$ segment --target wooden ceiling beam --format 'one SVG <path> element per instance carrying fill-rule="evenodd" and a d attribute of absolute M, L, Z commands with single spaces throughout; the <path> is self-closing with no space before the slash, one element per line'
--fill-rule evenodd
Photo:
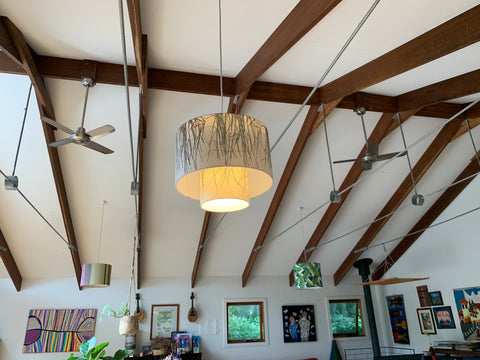
<path fill-rule="evenodd" d="M 55 137 L 53 127 L 43 122 L 42 123 L 53 175 L 65 227 L 67 235 L 67 239 L 70 246 L 70 251 L 79 289 L 80 289 L 81 271 L 81 264 L 70 210 L 62 171 L 58 154 L 57 148 L 48 146 L 48 143 L 55 141 Z M 55 121 L 55 116 L 52 104 L 44 83 L 33 58 L 37 56 L 32 53 L 19 29 L 7 18 L 2 18 L 2 21 L 8 33 L 11 40 L 14 45 L 21 60 L 26 73 L 27 73 L 35 89 L 40 115 L 49 117 Z"/>
<path fill-rule="evenodd" d="M 451 184 L 454 184 L 469 177 L 470 178 L 448 188 L 443 193 L 427 211 L 421 218 L 409 231 L 407 236 L 403 238 L 391 252 L 387 255 L 388 265 L 385 260 L 379 265 L 377 267 L 372 274 L 372 280 L 379 280 L 386 272 L 390 268 L 394 265 L 425 231 L 443 212 L 471 182 L 475 178 L 477 173 L 480 171 L 480 167 L 476 157 L 473 157 L 468 165 Z M 480 157 L 480 152 L 478 154 Z"/>
<path fill-rule="evenodd" d="M 201 232 L 200 237 L 193 268 L 191 278 L 191 287 L 193 288 L 195 287 L 198 274 L 198 270 L 200 265 L 204 247 L 206 241 L 209 224 L 212 212 L 205 211 L 205 213 Z"/>
<path fill-rule="evenodd" d="M 399 111 L 405 111 L 422 106 L 434 104 L 440 102 L 458 98 L 480 92 L 480 70 L 476 70 L 471 72 L 457 76 L 453 78 L 442 81 L 406 93 L 395 97 Z"/>
<path fill-rule="evenodd" d="M 468 132 L 468 128 L 465 122 L 462 122 L 462 123 L 459 129 L 456 134 L 452 137 L 452 141 L 456 139 L 464 134 Z M 475 118 L 473 119 L 469 119 L 469 125 L 471 129 L 472 129 L 480 124 L 480 118 Z"/>
<path fill-rule="evenodd" d="M 22 276 L 17 265 L 2 231 L 0 229 L 0 256 L 9 275 L 15 287 L 18 292 L 21 290 Z"/>
<path fill-rule="evenodd" d="M 242 287 L 245 287 L 259 253 L 259 250 L 263 247 L 264 243 L 288 186 L 308 139 L 316 127 L 320 125 L 322 121 L 322 116 L 319 112 L 319 106 L 310 107 L 287 162 L 268 210 L 248 259 L 242 275 Z M 339 100 L 327 105 L 324 107 L 324 114 L 326 118 L 335 108 Z"/>
<path fill-rule="evenodd" d="M 473 44 L 480 40 L 480 4 L 469 10 L 379 57 L 325 85 L 320 88 L 321 102 L 326 103 L 346 96 L 388 79 Z"/>
<path fill-rule="evenodd" d="M 6 56 L 7 56 L 16 63 L 19 67 L 23 69 L 24 67 L 22 60 L 21 60 L 17 51 L 9 36 L 4 24 L 6 18 L 1 16 L 0 21 L 0 48 Z"/>
<path fill-rule="evenodd" d="M 377 216 L 374 223 L 371 224 L 334 274 L 334 284 L 338 285 L 356 261 L 362 254 L 357 251 L 368 246 L 390 218 L 388 215 L 398 209 L 413 188 L 412 180 L 409 173 L 404 180 Z M 454 119 L 443 127 L 413 168 L 412 173 L 416 183 L 418 183 L 436 159 L 448 144 L 461 126 L 462 119 Z"/>
<path fill-rule="evenodd" d="M 148 85 L 150 89 L 167 90 L 220 96 L 219 83 L 219 77 L 216 76 L 150 68 L 148 74 Z M 247 99 L 252 100 L 298 104 L 302 104 L 306 97 L 311 92 L 311 87 L 256 81 L 248 92 Z M 83 60 L 79 60 L 42 56 L 38 56 L 38 66 L 41 76 L 50 78 L 72 80 L 78 81 L 81 77 Z M 397 105 L 394 97 L 374 94 L 360 93 L 362 97 L 362 105 L 369 111 L 393 113 L 397 112 Z M 124 85 L 123 70 L 122 65 L 98 62 L 96 82 L 114 85 Z M 462 108 L 462 104 L 446 103 L 439 103 L 423 107 L 416 115 L 437 118 L 449 118 Z M 25 74 L 25 71 L 0 52 L 0 72 L 19 74 Z M 338 105 L 338 108 L 354 110 L 357 106 L 355 100 L 357 93 L 346 96 Z M 225 96 L 235 97 L 234 78 L 224 78 L 224 90 Z M 130 66 L 128 71 L 131 86 L 138 86 L 138 82 L 135 67 Z M 320 95 L 315 93 L 308 105 L 320 105 Z"/>
<path fill-rule="evenodd" d="M 314 1 L 308 0 L 300 0 L 298 3 L 244 67 L 239 73 L 235 79 L 235 90 L 236 94 L 240 94 L 244 92 L 269 68 L 307 33 L 335 7 L 342 0 L 318 0 Z"/>
<path fill-rule="evenodd" d="M 140 115 L 138 153 L 138 197 L 137 236 L 137 245 L 136 249 L 137 255 L 137 286 L 140 290 L 142 283 L 142 259 L 141 255 L 142 243 L 143 196 L 144 189 L 143 182 L 144 144 L 147 132 L 148 71 L 148 40 L 147 35 L 142 34 L 142 28 L 140 4 L 140 0 L 126 0 L 127 4 L 129 19 L 133 42 L 136 66 L 137 83 L 140 84 L 141 92 L 141 100 Z"/>
<path fill-rule="evenodd" d="M 343 205 L 351 190 L 350 188 L 341 195 L 341 201 L 338 203 L 331 203 L 328 207 L 305 247 L 305 249 L 311 249 L 317 246 L 323 236 L 341 207 Z M 381 117 L 368 139 L 368 142 L 380 143 L 393 120 L 393 113 L 384 113 Z M 349 187 L 358 180 L 363 170 L 362 166 L 360 162 L 354 162 L 351 167 L 338 191 L 343 191 Z M 303 250 L 297 262 L 304 262 L 308 260 L 312 254 L 312 252 L 305 253 Z M 292 270 L 289 275 L 289 283 L 291 287 L 294 282 L 294 276 Z M 366 150 L 364 145 L 359 153 L 358 157 L 363 157 Z"/>

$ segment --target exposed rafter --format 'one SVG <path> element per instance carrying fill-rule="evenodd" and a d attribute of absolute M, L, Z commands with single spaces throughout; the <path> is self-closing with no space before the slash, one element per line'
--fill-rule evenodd
<path fill-rule="evenodd" d="M 166 90 L 211 95 L 220 95 L 219 86 L 219 76 L 183 72 L 150 68 L 148 74 L 148 85 L 150 89 Z M 302 104 L 306 97 L 311 91 L 311 87 L 258 81 L 252 85 L 246 99 L 253 100 L 298 104 Z M 79 81 L 84 60 L 79 60 L 42 56 L 38 56 L 38 67 L 41 77 Z M 365 93 L 356 93 L 347 96 L 338 104 L 337 108 L 350 109 L 354 110 L 357 106 L 356 101 L 357 95 L 361 94 L 362 104 L 368 111 L 396 113 L 397 109 L 395 97 Z M 124 85 L 122 65 L 98 62 L 96 82 L 114 85 Z M 462 104 L 446 103 L 439 103 L 423 107 L 416 115 L 438 118 L 449 118 L 462 108 Z M 19 74 L 25 74 L 24 70 L 0 51 L 0 72 Z M 234 78 L 224 78 L 224 90 L 225 96 L 235 97 L 234 85 Z M 129 67 L 130 86 L 138 86 L 135 67 Z M 311 99 L 308 105 L 320 105 L 320 97 L 317 92 Z"/>
<path fill-rule="evenodd" d="M 24 68 L 34 86 L 41 116 L 47 116 L 55 121 L 55 116 L 52 104 L 50 98 L 36 64 L 34 60 L 34 56 L 26 43 L 22 34 L 15 25 L 8 18 L 2 17 L 2 21 L 8 33 L 12 43 L 13 43 L 22 62 Z M 78 285 L 80 290 L 81 264 L 70 210 L 64 180 L 57 149 L 53 147 L 47 146 L 47 149 L 51 163 L 52 171 L 66 231 L 75 273 Z M 47 144 L 55 141 L 55 137 L 53 127 L 43 122 L 42 124 Z"/>
<path fill-rule="evenodd" d="M 351 188 L 342 194 L 340 203 L 331 203 L 328 207 L 305 247 L 305 249 L 310 249 L 317 246 L 324 234 L 348 196 L 351 190 Z M 368 139 L 368 142 L 380 143 L 384 136 L 392 121 L 393 115 L 392 113 L 384 113 L 381 117 Z M 339 189 L 340 192 L 352 185 L 354 182 L 358 180 L 363 170 L 362 166 L 360 162 L 353 163 L 342 184 Z M 310 258 L 312 252 L 304 253 L 300 256 L 298 261 L 306 261 L 305 257 Z M 291 287 L 293 284 L 294 276 L 292 271 L 289 275 L 289 281 Z M 359 157 L 363 157 L 365 153 L 365 146 L 363 146 L 359 153 Z"/>
<path fill-rule="evenodd" d="M 334 282 L 336 286 L 339 283 L 362 254 L 357 251 L 368 246 L 390 218 L 386 215 L 391 213 L 399 207 L 413 188 L 412 180 L 409 173 L 404 180 L 377 216 L 374 223 L 370 225 L 360 239 L 334 274 Z M 461 124 L 462 119 L 454 119 L 444 126 L 418 161 L 411 171 L 416 182 L 419 182 L 420 180 L 457 132 Z"/>
<path fill-rule="evenodd" d="M 248 259 L 242 275 L 242 287 L 245 287 L 261 248 L 262 248 L 285 193 L 308 139 L 314 130 L 314 126 L 318 126 L 322 120 L 322 115 L 318 113 L 319 107 L 314 106 L 309 109 L 302 127 L 299 133 L 289 158 L 287 162 L 268 210 Z M 324 112 L 327 117 L 335 108 L 337 102 L 334 102 L 325 107 Z"/>
<path fill-rule="evenodd" d="M 144 151 L 144 142 L 147 132 L 147 110 L 148 78 L 148 42 L 147 35 L 142 35 L 142 28 L 140 4 L 140 0 L 127 0 L 127 4 L 135 54 L 137 78 L 141 88 L 141 102 L 139 131 L 140 133 L 138 147 L 138 218 L 136 219 L 138 227 L 137 240 L 138 244 L 137 249 L 137 287 L 141 288 L 142 281 L 141 272 L 142 227 L 143 211 L 143 173 Z"/>
<path fill-rule="evenodd" d="M 422 65 L 480 41 L 480 23 L 478 19 L 480 15 L 480 4 L 406 43 L 400 46 L 320 88 L 321 100 L 324 104 L 356 92 Z"/>
<path fill-rule="evenodd" d="M 387 255 L 388 265 L 385 260 L 376 268 L 372 274 L 372 280 L 377 280 L 381 278 L 391 266 L 393 266 L 401 257 L 415 242 L 424 232 L 426 228 L 430 226 L 456 198 L 471 182 L 476 176 L 472 176 L 480 172 L 480 167 L 476 157 L 473 157 L 467 166 L 452 183 L 453 184 L 470 176 L 470 178 L 450 187 L 441 195 L 416 224 L 412 227 L 408 233 L 411 234 L 402 239 L 392 251 Z M 478 154 L 480 157 L 480 152 Z"/>
<path fill-rule="evenodd" d="M 204 219 L 203 223 L 200 237 L 195 260 L 192 272 L 191 281 L 191 287 L 194 288 L 196 284 L 197 277 L 201 259 L 208 230 L 208 228 L 211 216 L 211 212 L 205 211 Z"/>
<path fill-rule="evenodd" d="M 335 7 L 342 0 L 318 0 L 314 1 L 308 0 L 301 0 L 293 9 L 254 55 L 240 72 L 235 79 L 235 94 L 242 94 L 267 70 L 283 55 Z"/>

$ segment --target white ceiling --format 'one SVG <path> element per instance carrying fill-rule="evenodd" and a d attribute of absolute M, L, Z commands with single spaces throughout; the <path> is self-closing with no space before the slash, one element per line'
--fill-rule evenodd
<path fill-rule="evenodd" d="M 103 155 L 82 147 L 67 145 L 59 150 L 81 261 L 94 262 L 97 257 L 102 201 L 106 200 L 100 256 L 101 261 L 113 264 L 113 277 L 129 277 L 134 231 L 134 201 L 130 193 L 132 172 L 124 87 L 99 84 L 90 91 L 85 124 L 87 130 L 106 124 L 114 125 L 116 132 L 98 141 L 115 151 L 110 155 Z M 189 276 L 192 270 L 204 215 L 197 202 L 183 197 L 174 190 L 174 153 L 176 129 L 184 122 L 196 116 L 220 111 L 219 97 L 155 90 L 148 90 L 148 128 L 145 146 L 144 214 L 142 256 L 144 276 Z M 121 64 L 122 59 L 117 1 L 17 0 L 0 2 L 0 14 L 9 17 L 23 33 L 28 43 L 38 54 L 77 59 L 89 59 Z M 141 0 L 143 32 L 148 35 L 150 67 L 218 75 L 218 2 L 214 0 Z M 253 271 L 253 276 L 288 274 L 325 210 L 325 206 L 278 238 L 279 233 L 327 201 L 332 188 L 323 127 L 319 127 L 308 143 Z M 480 3 L 476 0 L 403 0 L 383 0 L 326 79 L 327 83 Z M 270 191 L 254 199 L 246 211 L 227 215 L 215 230 L 220 215 L 213 215 L 198 277 L 205 276 L 241 276 L 306 112 L 305 108 L 272 153 L 274 185 Z M 74 277 L 74 272 L 69 250 L 65 244 L 15 191 L 0 190 L 0 226 L 24 278 Z M 310 86 L 315 84 L 372 3 L 366 0 L 344 0 L 262 76 L 261 80 Z M 294 0 L 223 0 L 222 5 L 224 74 L 234 78 L 296 4 Z M 61 234 L 66 237 L 36 102 L 31 100 L 16 172 L 19 178 L 19 188 Z M 373 220 L 408 173 L 406 157 L 393 161 L 354 188 L 322 240 L 327 242 Z M 368 88 L 367 92 L 394 96 L 448 78 L 477 69 L 480 47 L 479 43 Z M 0 107 L 3 119 L 0 135 L 0 169 L 7 175 L 11 175 L 29 83 L 27 76 L 0 74 Z M 419 192 L 425 195 L 451 183 L 474 154 L 468 137 L 464 136 L 451 143 L 418 185 Z M 327 122 L 333 160 L 356 157 L 364 143 L 359 117 L 349 110 L 335 109 Z M 81 82 L 46 79 L 46 85 L 54 106 L 57 121 L 71 128 L 80 124 L 84 92 Z M 298 109 L 298 105 L 262 102 L 248 100 L 241 111 L 260 120 L 268 127 L 271 145 Z M 409 206 L 409 195 L 404 206 L 383 229 L 374 243 L 380 243 L 406 233 L 436 199 L 439 194 L 427 197 L 423 207 Z M 321 261 L 324 274 L 331 276 L 364 232 L 360 230 L 315 250 L 313 260 Z M 407 143 L 411 143 L 441 123 L 441 119 L 413 117 L 404 126 Z M 402 150 L 403 146 L 398 129 L 380 144 L 380 153 Z M 432 135 L 411 149 L 410 156 L 414 165 L 432 140 Z M 127 12 L 125 7 L 128 63 L 135 65 Z M 342 181 L 351 164 L 338 164 L 333 167 L 337 187 Z M 138 124 L 138 88 L 131 88 L 132 120 Z M 372 130 L 381 114 L 370 112 L 365 117 L 368 133 Z M 383 260 L 383 247 L 378 247 L 365 252 L 378 263 Z M 2 262 L 0 266 L 0 277 L 9 277 Z M 477 99 L 474 95 L 457 100 L 461 103 Z M 478 183 L 474 181 L 467 191 L 478 191 Z M 475 140 L 480 135 L 475 128 Z M 390 250 L 395 242 L 386 245 Z M 57 139 L 64 137 L 57 131 Z"/>

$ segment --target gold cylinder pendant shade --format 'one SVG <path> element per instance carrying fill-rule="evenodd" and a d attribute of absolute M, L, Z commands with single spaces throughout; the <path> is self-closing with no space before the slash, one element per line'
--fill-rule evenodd
<path fill-rule="evenodd" d="M 251 117 L 239 114 L 216 113 L 195 118 L 182 125 L 177 132 L 176 147 L 176 189 L 182 194 L 193 199 L 199 200 L 203 210 L 214 212 L 228 212 L 241 210 L 248 207 L 250 199 L 267 191 L 273 183 L 271 161 L 267 129 L 261 122 Z"/>

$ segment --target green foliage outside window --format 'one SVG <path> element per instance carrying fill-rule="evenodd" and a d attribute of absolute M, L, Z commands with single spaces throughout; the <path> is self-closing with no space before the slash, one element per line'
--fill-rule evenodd
<path fill-rule="evenodd" d="M 228 326 L 228 342 L 264 341 L 262 332 L 263 322 L 263 307 L 261 303 L 256 303 L 238 304 L 231 303 L 227 304 Z"/>
<path fill-rule="evenodd" d="M 362 336 L 365 334 L 364 329 L 361 308 L 361 304 L 359 299 L 355 299 L 353 300 L 330 300 L 329 303 L 332 332 L 334 337 Z"/>

